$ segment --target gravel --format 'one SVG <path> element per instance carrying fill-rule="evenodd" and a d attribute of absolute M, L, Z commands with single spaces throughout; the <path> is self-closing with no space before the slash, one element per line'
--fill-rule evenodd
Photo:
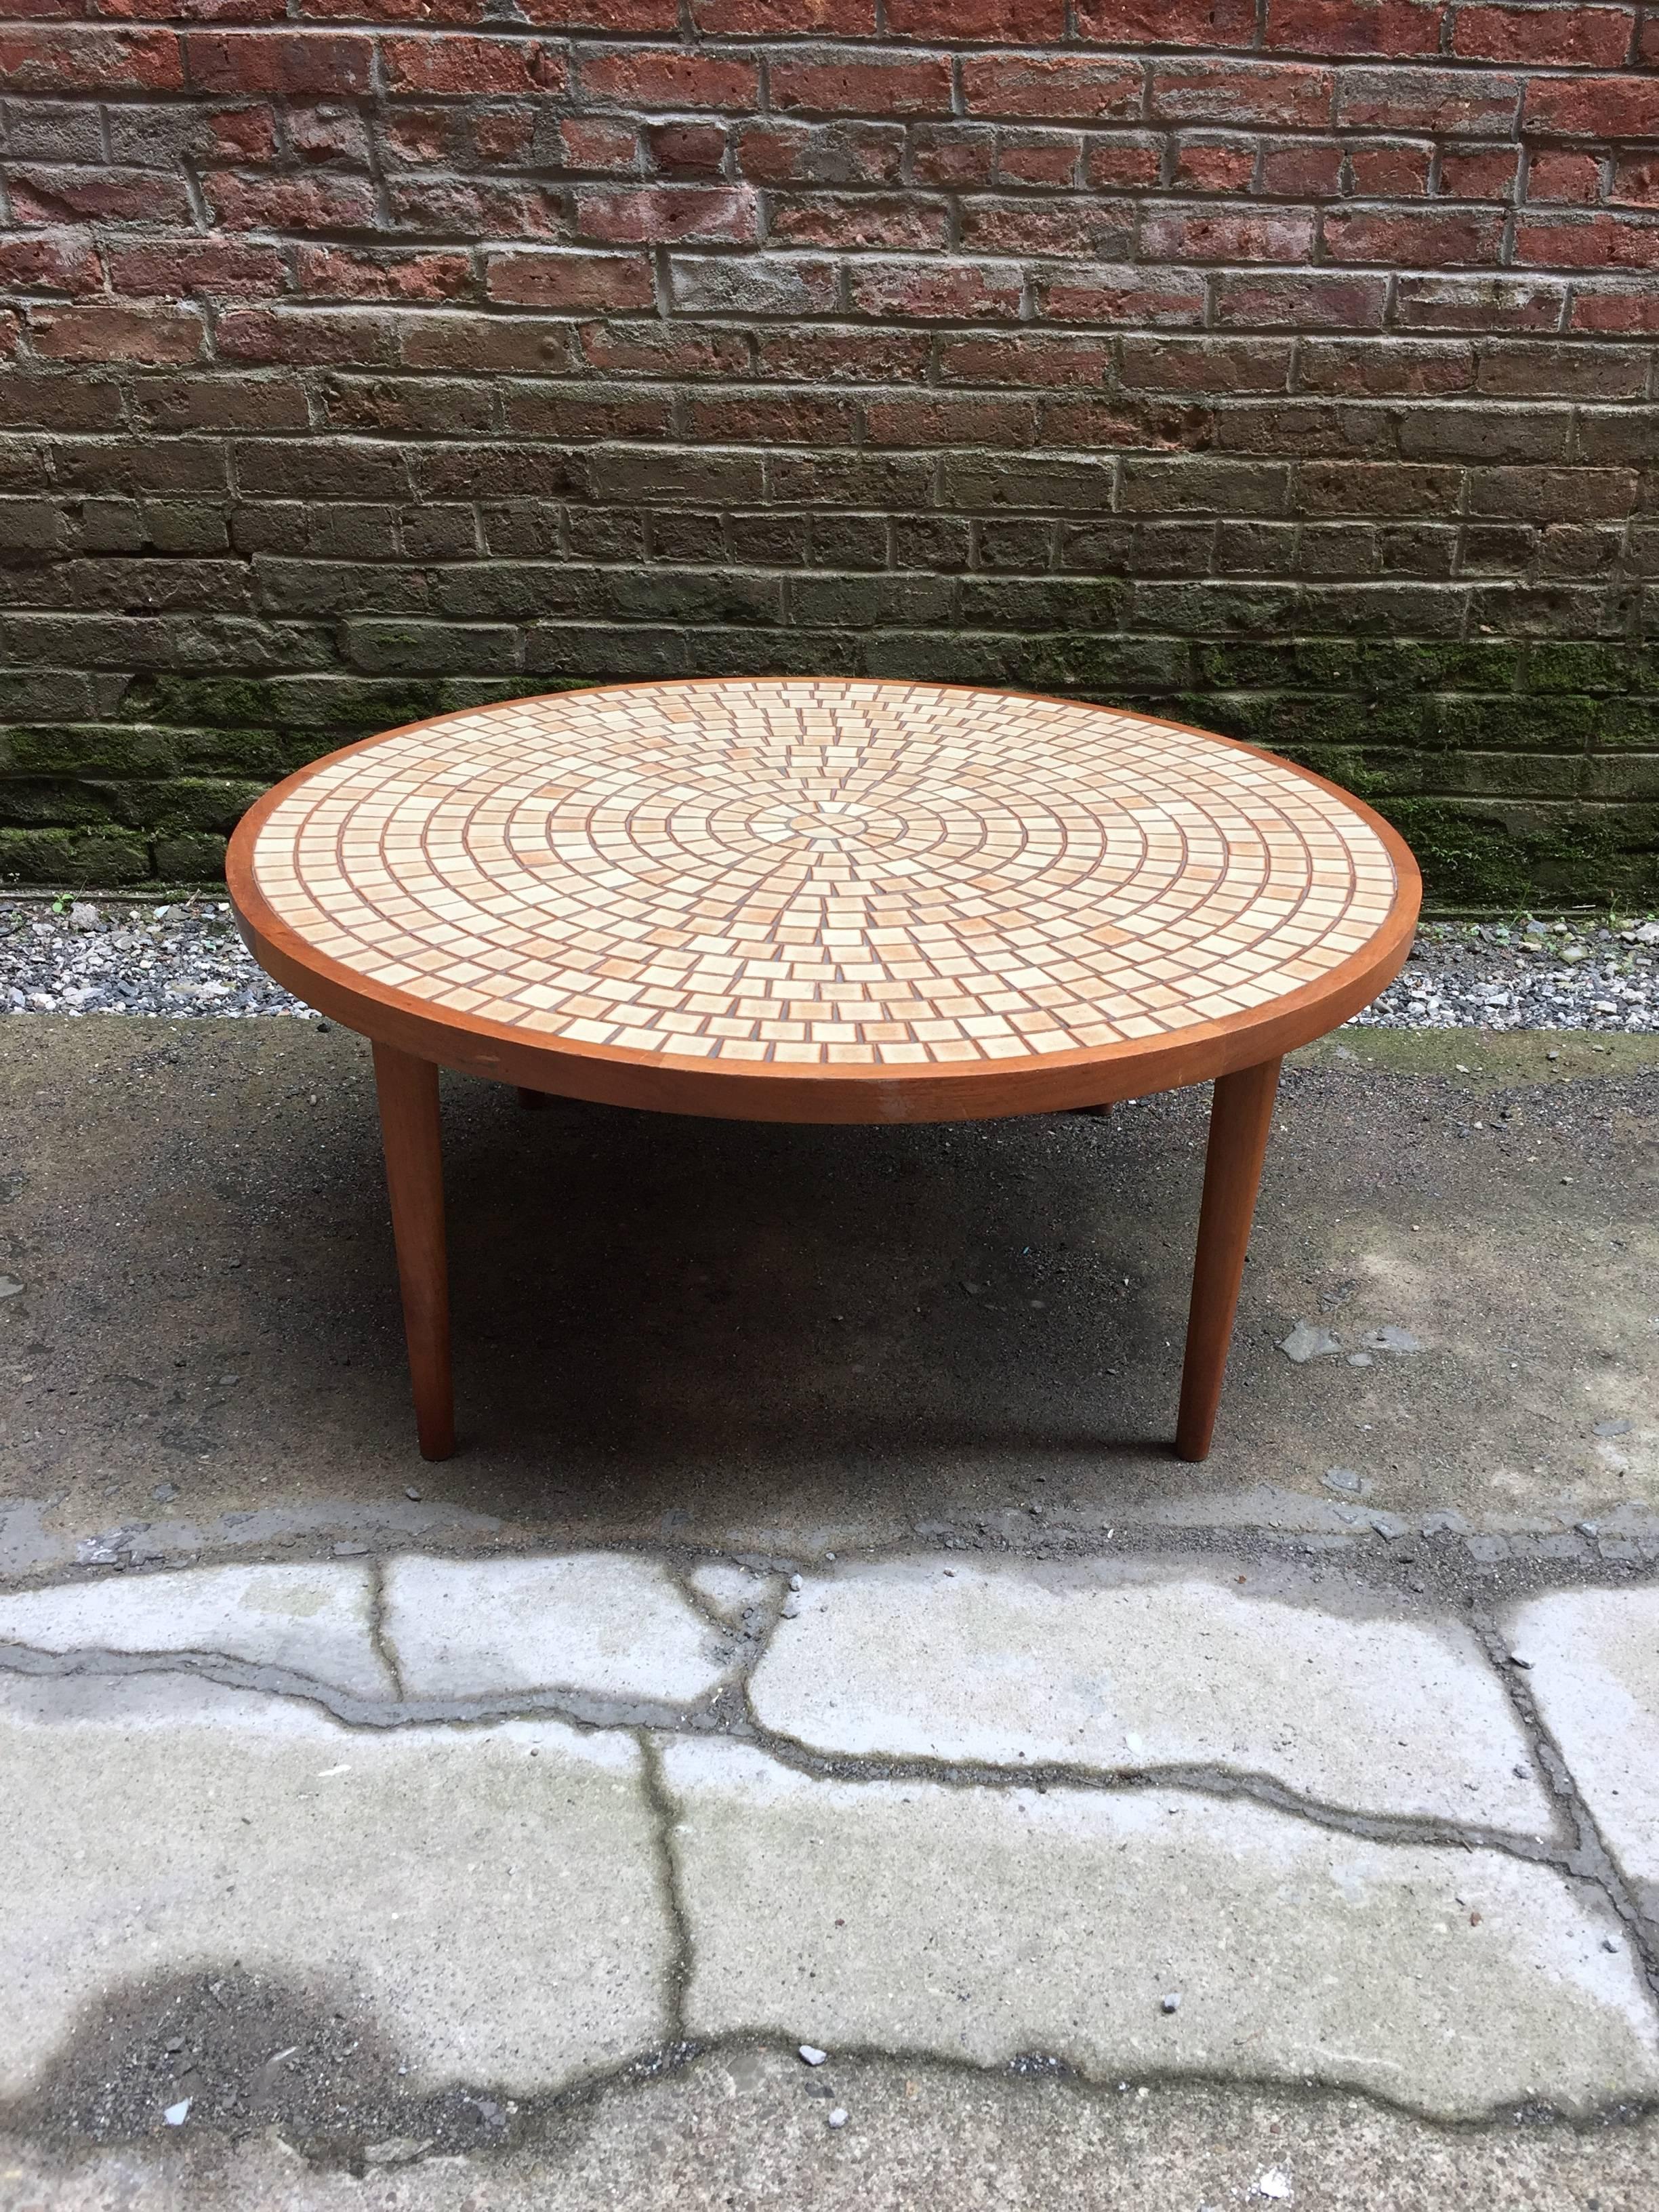
<path fill-rule="evenodd" d="M 226 903 L 206 897 L 161 905 L 127 901 L 65 899 L 0 902 L 0 1012 L 232 1017 L 304 1014 L 310 1010 L 264 975 L 241 945 Z M 1511 922 L 1435 922 L 1423 926 L 1404 973 L 1352 1025 L 1412 1029 L 1486 1028 L 1655 1033 L 1659 1030 L 1659 921 L 1527 920 Z"/>

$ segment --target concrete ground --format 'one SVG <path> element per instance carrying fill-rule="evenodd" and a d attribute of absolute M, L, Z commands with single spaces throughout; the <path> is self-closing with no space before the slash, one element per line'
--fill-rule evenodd
<path fill-rule="evenodd" d="M 687 2205 L 1529 2206 L 1654 2212 L 1659 2174 L 1659 1040 L 1348 1031 L 1287 1073 L 1215 1455 L 1197 1470 L 1169 1455 L 1203 1134 L 1202 1097 L 960 1129 L 816 1131 L 708 1124 L 574 1107 L 523 1115 L 507 1094 L 457 1080 L 446 1092 L 461 1452 L 438 1468 L 414 1454 L 364 1047 L 319 1024 L 26 1017 L 0 1033 L 0 2208 Z"/>

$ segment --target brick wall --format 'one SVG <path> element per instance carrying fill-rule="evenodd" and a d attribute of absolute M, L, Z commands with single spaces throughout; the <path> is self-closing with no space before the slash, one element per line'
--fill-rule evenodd
<path fill-rule="evenodd" d="M 41 0 L 0 33 L 4 188 L 0 418 L 0 872 L 102 881 L 210 872 L 229 824 L 261 782 L 354 735 L 447 705 L 621 676 L 763 670 L 940 675 L 1139 702 L 1271 744 L 1372 796 L 1415 838 L 1443 898 L 1492 900 L 1659 893 L 1659 662 L 1641 649 L 1643 581 L 1657 566 L 1651 337 L 1659 328 L 1659 6 L 1380 0 Z"/>

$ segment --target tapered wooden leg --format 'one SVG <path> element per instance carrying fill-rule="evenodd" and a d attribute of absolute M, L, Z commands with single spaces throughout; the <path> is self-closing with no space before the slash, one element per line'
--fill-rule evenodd
<path fill-rule="evenodd" d="M 1208 1455 L 1218 1407 L 1255 1206 L 1272 1120 L 1280 1062 L 1276 1060 L 1218 1078 L 1214 1087 L 1176 1435 L 1176 1451 L 1184 1461 L 1200 1462 Z"/>
<path fill-rule="evenodd" d="M 428 1461 L 447 1458 L 455 1449 L 437 1071 L 434 1065 L 377 1042 L 373 1053 L 420 1451 Z"/>

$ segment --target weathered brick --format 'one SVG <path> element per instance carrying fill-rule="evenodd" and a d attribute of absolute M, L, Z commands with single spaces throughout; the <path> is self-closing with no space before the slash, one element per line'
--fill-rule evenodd
<path fill-rule="evenodd" d="M 649 260 L 642 255 L 607 254 L 558 251 L 490 253 L 486 263 L 485 288 L 489 298 L 510 305 L 553 307 L 583 312 L 614 308 L 635 309 L 653 304 L 654 285 Z"/>
<path fill-rule="evenodd" d="M 1322 237 L 1327 252 L 1334 261 L 1411 267 L 1490 265 L 1501 246 L 1504 219 L 1497 211 L 1455 211 L 1430 208 L 1381 212 L 1371 210 L 1327 210 L 1322 219 Z"/>
<path fill-rule="evenodd" d="M 752 110 L 758 103 L 758 75 L 756 62 L 744 56 L 692 52 L 676 48 L 648 49 L 630 48 L 582 57 L 578 66 L 578 83 L 585 100 L 608 106 L 657 109 L 710 109 L 741 112 Z"/>
<path fill-rule="evenodd" d="M 162 27 L 112 28 L 52 24 L 15 23 L 0 27 L 0 89 L 29 93 L 106 94 L 179 90 L 185 83 L 178 34 Z"/>
<path fill-rule="evenodd" d="M 1336 121 L 1344 129 L 1425 133 L 1440 137 L 1492 138 L 1512 131 L 1517 119 L 1525 79 L 1479 71 L 1401 68 L 1388 70 L 1351 68 L 1340 71 L 1336 99 Z"/>
<path fill-rule="evenodd" d="M 1023 283 L 1018 268 L 1004 263 L 927 262 L 908 263 L 875 261 L 857 265 L 850 276 L 850 297 L 855 311 L 872 315 L 891 315 L 964 321 L 983 318 L 1012 319 L 1019 314 Z"/>
<path fill-rule="evenodd" d="M 1407 57 L 1438 53 L 1445 10 L 1440 0 L 1267 0 L 1265 44 L 1274 49 L 1334 55 Z"/>
<path fill-rule="evenodd" d="M 180 308 L 126 307 L 100 304 L 33 308 L 28 319 L 32 349 L 43 360 L 99 363 L 119 361 L 143 364 L 171 363 L 199 360 L 205 349 L 207 327 L 199 312 Z"/>
<path fill-rule="evenodd" d="M 287 288 L 287 274 L 280 248 L 240 238 L 191 235 L 148 239 L 131 244 L 110 244 L 108 253 L 111 290 L 118 296 L 132 299 L 206 297 L 219 301 L 280 295 Z"/>
<path fill-rule="evenodd" d="M 274 94 L 294 99 L 341 99 L 362 97 L 373 88 L 374 41 L 364 34 L 284 30 L 247 32 L 195 30 L 185 33 L 181 41 L 190 85 L 199 91 L 239 94 Z"/>
<path fill-rule="evenodd" d="M 452 97 L 518 93 L 557 94 L 567 82 L 568 61 L 562 46 L 542 40 L 477 37 L 456 33 L 412 38 L 386 37 L 380 43 L 387 91 L 396 94 Z"/>
<path fill-rule="evenodd" d="M 684 185 L 656 185 L 636 187 L 580 187 L 574 194 L 574 231 L 579 237 L 619 243 L 669 243 L 689 240 L 745 244 L 758 240 L 760 218 L 757 198 L 748 187 Z"/>
<path fill-rule="evenodd" d="M 1119 122 L 1137 119 L 1142 112 L 1145 72 L 1139 63 L 1073 54 L 968 56 L 961 64 L 964 104 L 969 116 Z M 1021 45 L 1036 44 L 1036 37 L 1023 32 L 1018 39 Z M 1015 0 L 1022 13 L 1027 0 Z"/>
<path fill-rule="evenodd" d="M 772 102 L 778 110 L 886 116 L 949 115 L 951 111 L 951 66 L 945 57 L 850 47 L 815 51 L 785 50 L 775 58 L 770 74 Z"/>
<path fill-rule="evenodd" d="M 1523 121 L 1528 132 L 1601 140 L 1652 137 L 1659 134 L 1659 78 L 1627 74 L 1613 76 L 1538 76 L 1528 81 Z"/>
<path fill-rule="evenodd" d="M 1148 112 L 1156 120 L 1176 123 L 1217 122 L 1236 127 L 1249 124 L 1319 129 L 1332 119 L 1334 81 L 1328 69 L 1287 64 L 1228 61 L 1156 64 L 1152 70 Z"/>
<path fill-rule="evenodd" d="M 17 228 L 0 243 L 0 705 L 74 725 L 61 761 L 10 760 L 16 807 L 81 810 L 11 823 L 61 874 L 86 864 L 67 839 L 134 836 L 133 866 L 216 867 L 238 777 L 265 778 L 335 735 L 513 694 L 538 683 L 775 667 L 933 674 L 1148 698 L 1286 746 L 1426 825 L 1435 865 L 1464 884 L 1526 880 L 1525 840 L 1571 823 L 1593 698 L 1612 754 L 1632 684 L 1631 593 L 1659 575 L 1659 410 L 1648 404 L 1659 115 L 1620 0 L 522 0 L 508 18 L 483 0 L 106 0 L 156 19 L 118 26 L 40 18 L 0 33 Z M 1659 846 L 1659 812 L 1613 777 L 1593 803 Z M 1553 824 L 1505 847 L 1495 816 L 1549 805 Z M 1544 712 L 1458 714 L 1527 684 Z"/>
<path fill-rule="evenodd" d="M 48 231 L 0 236 L 0 283 L 15 290 L 77 295 L 92 293 L 102 289 L 104 271 L 92 234 L 87 231 Z"/>

